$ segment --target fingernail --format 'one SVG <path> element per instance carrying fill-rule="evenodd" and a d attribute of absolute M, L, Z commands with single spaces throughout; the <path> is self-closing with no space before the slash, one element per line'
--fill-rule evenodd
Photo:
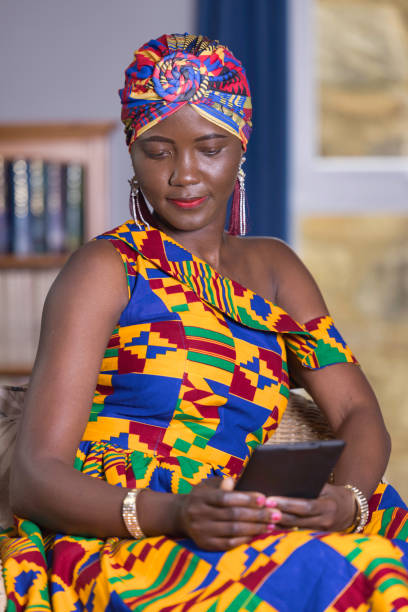
<path fill-rule="evenodd" d="M 264 495 L 260 495 L 256 498 L 256 502 L 258 506 L 264 506 L 266 498 Z"/>
<path fill-rule="evenodd" d="M 273 512 L 271 515 L 271 519 L 276 522 L 279 522 L 277 521 L 281 520 L 282 516 L 280 512 Z"/>
<path fill-rule="evenodd" d="M 273 523 L 267 525 L 267 531 L 270 532 L 274 530 L 275 530 L 275 524 L 271 524 Z"/>
<path fill-rule="evenodd" d="M 270 507 L 276 507 L 277 505 L 277 504 L 276 500 L 270 498 L 266 498 L 265 505 L 265 506 Z"/>

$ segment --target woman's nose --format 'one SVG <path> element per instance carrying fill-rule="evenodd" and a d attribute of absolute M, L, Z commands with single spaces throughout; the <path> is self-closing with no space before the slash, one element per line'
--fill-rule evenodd
<path fill-rule="evenodd" d="M 170 185 L 177 186 L 175 185 L 182 186 L 196 184 L 199 182 L 198 174 L 199 173 L 193 158 L 190 154 L 184 154 L 182 155 L 177 155 L 174 161 L 174 165 L 169 180 Z"/>

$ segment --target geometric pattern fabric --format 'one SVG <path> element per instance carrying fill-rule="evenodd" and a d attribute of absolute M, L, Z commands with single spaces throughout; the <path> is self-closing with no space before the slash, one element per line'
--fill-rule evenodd
<path fill-rule="evenodd" d="M 75 467 L 88 475 L 122 487 L 148 487 L 161 491 L 186 494 L 194 484 L 212 476 L 238 476 L 255 446 L 272 436 L 286 407 L 289 385 L 286 351 L 291 351 L 306 368 L 319 368 L 338 362 L 357 363 L 330 318 L 325 316 L 301 326 L 283 310 L 235 282 L 225 278 L 156 228 L 138 228 L 131 220 L 100 238 L 110 240 L 122 257 L 128 280 L 129 300 L 106 348 L 87 426 L 77 453 Z M 380 484 L 370 502 L 370 520 L 362 534 L 316 533 L 306 530 L 291 532 L 276 530 L 226 553 L 204 552 L 190 540 L 176 540 L 165 536 L 144 538 L 140 541 L 75 537 L 62 534 L 46 534 L 28 520 L 16 519 L 16 529 L 0 536 L 0 549 L 10 610 L 147 610 L 273 610 L 314 611 L 408 610 L 408 513 L 405 505 L 391 486 Z"/>

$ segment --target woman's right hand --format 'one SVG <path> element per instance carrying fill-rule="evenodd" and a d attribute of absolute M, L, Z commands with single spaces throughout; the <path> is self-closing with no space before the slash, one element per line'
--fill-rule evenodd
<path fill-rule="evenodd" d="M 180 532 L 189 536 L 201 549 L 217 551 L 224 551 L 249 542 L 255 536 L 272 531 L 275 525 L 281 518 L 281 513 L 273 507 L 265 507 L 265 496 L 259 493 L 251 492 L 234 491 L 234 479 L 211 478 L 195 486 L 189 494 L 179 496 L 179 508 L 178 519 Z"/>

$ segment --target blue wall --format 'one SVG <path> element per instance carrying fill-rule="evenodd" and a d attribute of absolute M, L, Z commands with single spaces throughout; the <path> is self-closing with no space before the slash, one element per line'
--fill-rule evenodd
<path fill-rule="evenodd" d="M 246 157 L 247 188 L 250 216 L 250 235 L 272 235 L 287 239 L 287 224 L 288 174 L 287 170 L 288 150 L 287 126 L 288 122 L 287 27 L 287 0 L 197 0 L 197 31 L 213 39 L 217 39 L 229 47 L 246 68 L 251 88 L 254 112 L 253 117 L 254 127 Z"/>

